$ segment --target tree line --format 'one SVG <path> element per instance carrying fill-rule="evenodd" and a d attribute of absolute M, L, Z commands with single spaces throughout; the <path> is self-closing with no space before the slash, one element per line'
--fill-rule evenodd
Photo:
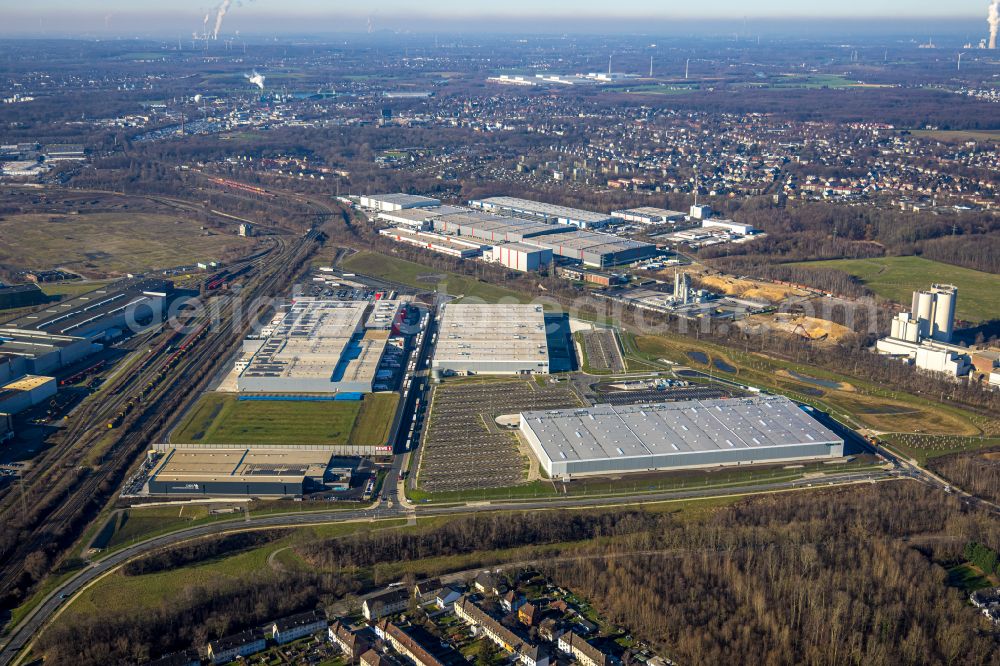
<path fill-rule="evenodd" d="M 957 453 L 932 459 L 928 464 L 929 468 L 950 481 L 956 486 L 979 497 L 995 502 L 1000 502 L 1000 451 L 984 452 Z"/>

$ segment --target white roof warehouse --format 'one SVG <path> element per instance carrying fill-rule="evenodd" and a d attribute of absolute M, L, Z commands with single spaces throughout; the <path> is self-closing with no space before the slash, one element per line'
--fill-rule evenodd
<path fill-rule="evenodd" d="M 550 477 L 761 463 L 843 456 L 843 439 L 811 417 L 789 399 L 779 396 L 622 406 L 600 405 L 588 408 L 521 413 L 520 430 Z"/>

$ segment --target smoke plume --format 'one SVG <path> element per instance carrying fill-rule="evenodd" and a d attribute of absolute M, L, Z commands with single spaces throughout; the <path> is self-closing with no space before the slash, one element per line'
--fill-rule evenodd
<path fill-rule="evenodd" d="M 997 49 L 997 38 L 1000 31 L 1000 0 L 993 0 L 990 5 L 988 13 L 989 35 L 989 49 Z"/>
<path fill-rule="evenodd" d="M 258 86 L 262 90 L 264 90 L 264 86 L 265 76 L 261 74 L 254 70 L 251 74 L 246 74 L 245 76 L 251 84 Z"/>
<path fill-rule="evenodd" d="M 217 39 L 222 26 L 223 20 L 231 4 L 231 0 L 224 0 L 217 6 L 217 12 L 213 34 L 213 39 Z"/>

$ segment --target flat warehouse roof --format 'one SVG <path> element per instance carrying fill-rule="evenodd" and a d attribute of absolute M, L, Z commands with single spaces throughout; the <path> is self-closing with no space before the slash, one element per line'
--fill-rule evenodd
<path fill-rule="evenodd" d="M 386 339 L 360 337 L 370 303 L 366 301 L 340 301 L 303 298 L 296 300 L 275 326 L 273 331 L 256 351 L 239 378 L 279 378 L 317 380 L 325 380 L 331 383 L 342 381 L 368 381 L 374 376 L 386 344 Z"/>
<path fill-rule="evenodd" d="M 509 242 L 507 243 L 502 243 L 494 246 L 495 249 L 502 249 L 508 251 L 530 254 L 547 251 L 552 251 L 548 248 L 542 248 L 537 246 L 516 242 Z"/>
<path fill-rule="evenodd" d="M 380 213 L 379 217 L 386 220 L 393 221 L 400 219 L 416 222 L 425 222 L 441 216 L 455 214 L 470 211 L 468 208 L 445 205 L 421 208 L 403 209 L 397 211 L 385 212 Z"/>
<path fill-rule="evenodd" d="M 606 253 L 619 252 L 636 249 L 654 249 L 654 245 L 611 235 L 585 231 L 572 231 L 548 238 L 537 238 L 526 241 L 530 243 L 545 247 L 554 248 L 561 247 L 597 253 Z"/>
<path fill-rule="evenodd" d="M 48 353 L 60 348 L 64 348 L 82 342 L 83 338 L 55 335 L 29 329 L 0 328 L 0 351 L 21 355 L 31 355 Z"/>
<path fill-rule="evenodd" d="M 443 222 L 451 225 L 466 226 L 480 231 L 496 233 L 515 233 L 523 236 L 561 233 L 569 230 L 563 227 L 547 224 L 533 220 L 527 220 L 519 218 L 503 217 L 477 211 L 470 211 L 466 213 L 459 213 L 440 216 L 433 222 Z"/>
<path fill-rule="evenodd" d="M 673 217 L 684 216 L 685 213 L 678 211 L 653 207 L 638 207 L 629 209 L 614 211 L 613 215 L 623 214 L 644 215 L 667 217 Z"/>
<path fill-rule="evenodd" d="M 607 214 L 529 200 L 515 197 L 499 196 L 470 202 L 474 204 L 479 203 L 516 210 L 528 211 L 540 215 L 573 219 L 588 222 L 603 222 L 611 218 Z"/>
<path fill-rule="evenodd" d="M 539 305 L 522 304 L 504 305 L 482 304 L 446 304 L 443 309 L 434 359 L 436 365 L 455 363 L 469 364 L 478 362 L 491 363 L 509 362 L 529 364 L 548 363 L 548 349 L 543 307 Z"/>
<path fill-rule="evenodd" d="M 365 198 L 376 201 L 403 206 L 423 204 L 426 205 L 435 205 L 440 203 L 438 199 L 416 195 L 411 195 L 403 193 L 389 193 L 391 194 L 365 195 Z"/>
<path fill-rule="evenodd" d="M 30 375 L 29 374 L 10 382 L 2 387 L 0 390 L 21 391 L 29 391 L 55 381 L 54 377 Z"/>
<path fill-rule="evenodd" d="M 55 334 L 72 335 L 74 330 L 104 316 L 112 314 L 131 306 L 136 306 L 151 299 L 146 294 L 161 295 L 169 294 L 173 289 L 173 284 L 166 280 L 151 278 L 143 278 L 120 281 L 50 306 L 42 310 L 29 314 L 7 323 L 8 327 L 44 331 Z"/>
<path fill-rule="evenodd" d="M 624 406 L 600 405 L 591 408 L 522 413 L 522 428 L 527 427 L 537 439 L 546 455 L 554 462 L 598 460 L 738 449 L 746 450 L 806 444 L 843 444 L 842 439 L 807 414 L 792 401 L 781 395 L 755 398 L 711 400 Z"/>
<path fill-rule="evenodd" d="M 171 449 L 153 471 L 150 478 L 168 482 L 245 481 L 259 481 L 271 479 L 282 479 L 301 482 L 306 475 L 313 476 L 322 475 L 332 458 L 331 452 L 315 451 L 302 451 L 290 449 L 239 449 Z"/>

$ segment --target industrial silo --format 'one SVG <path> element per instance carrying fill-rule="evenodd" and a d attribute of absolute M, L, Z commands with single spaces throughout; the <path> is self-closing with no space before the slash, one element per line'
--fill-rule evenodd
<path fill-rule="evenodd" d="M 913 314 L 918 323 L 918 327 L 921 337 L 929 337 L 931 333 L 934 316 L 934 309 L 935 295 L 929 291 L 921 291 L 917 293 L 916 304 L 916 309 Z"/>
<path fill-rule="evenodd" d="M 931 290 L 934 296 L 934 308 L 933 327 L 931 333 L 933 339 L 944 342 L 949 342 L 952 338 L 957 297 L 957 286 L 943 284 L 934 284 Z"/>

